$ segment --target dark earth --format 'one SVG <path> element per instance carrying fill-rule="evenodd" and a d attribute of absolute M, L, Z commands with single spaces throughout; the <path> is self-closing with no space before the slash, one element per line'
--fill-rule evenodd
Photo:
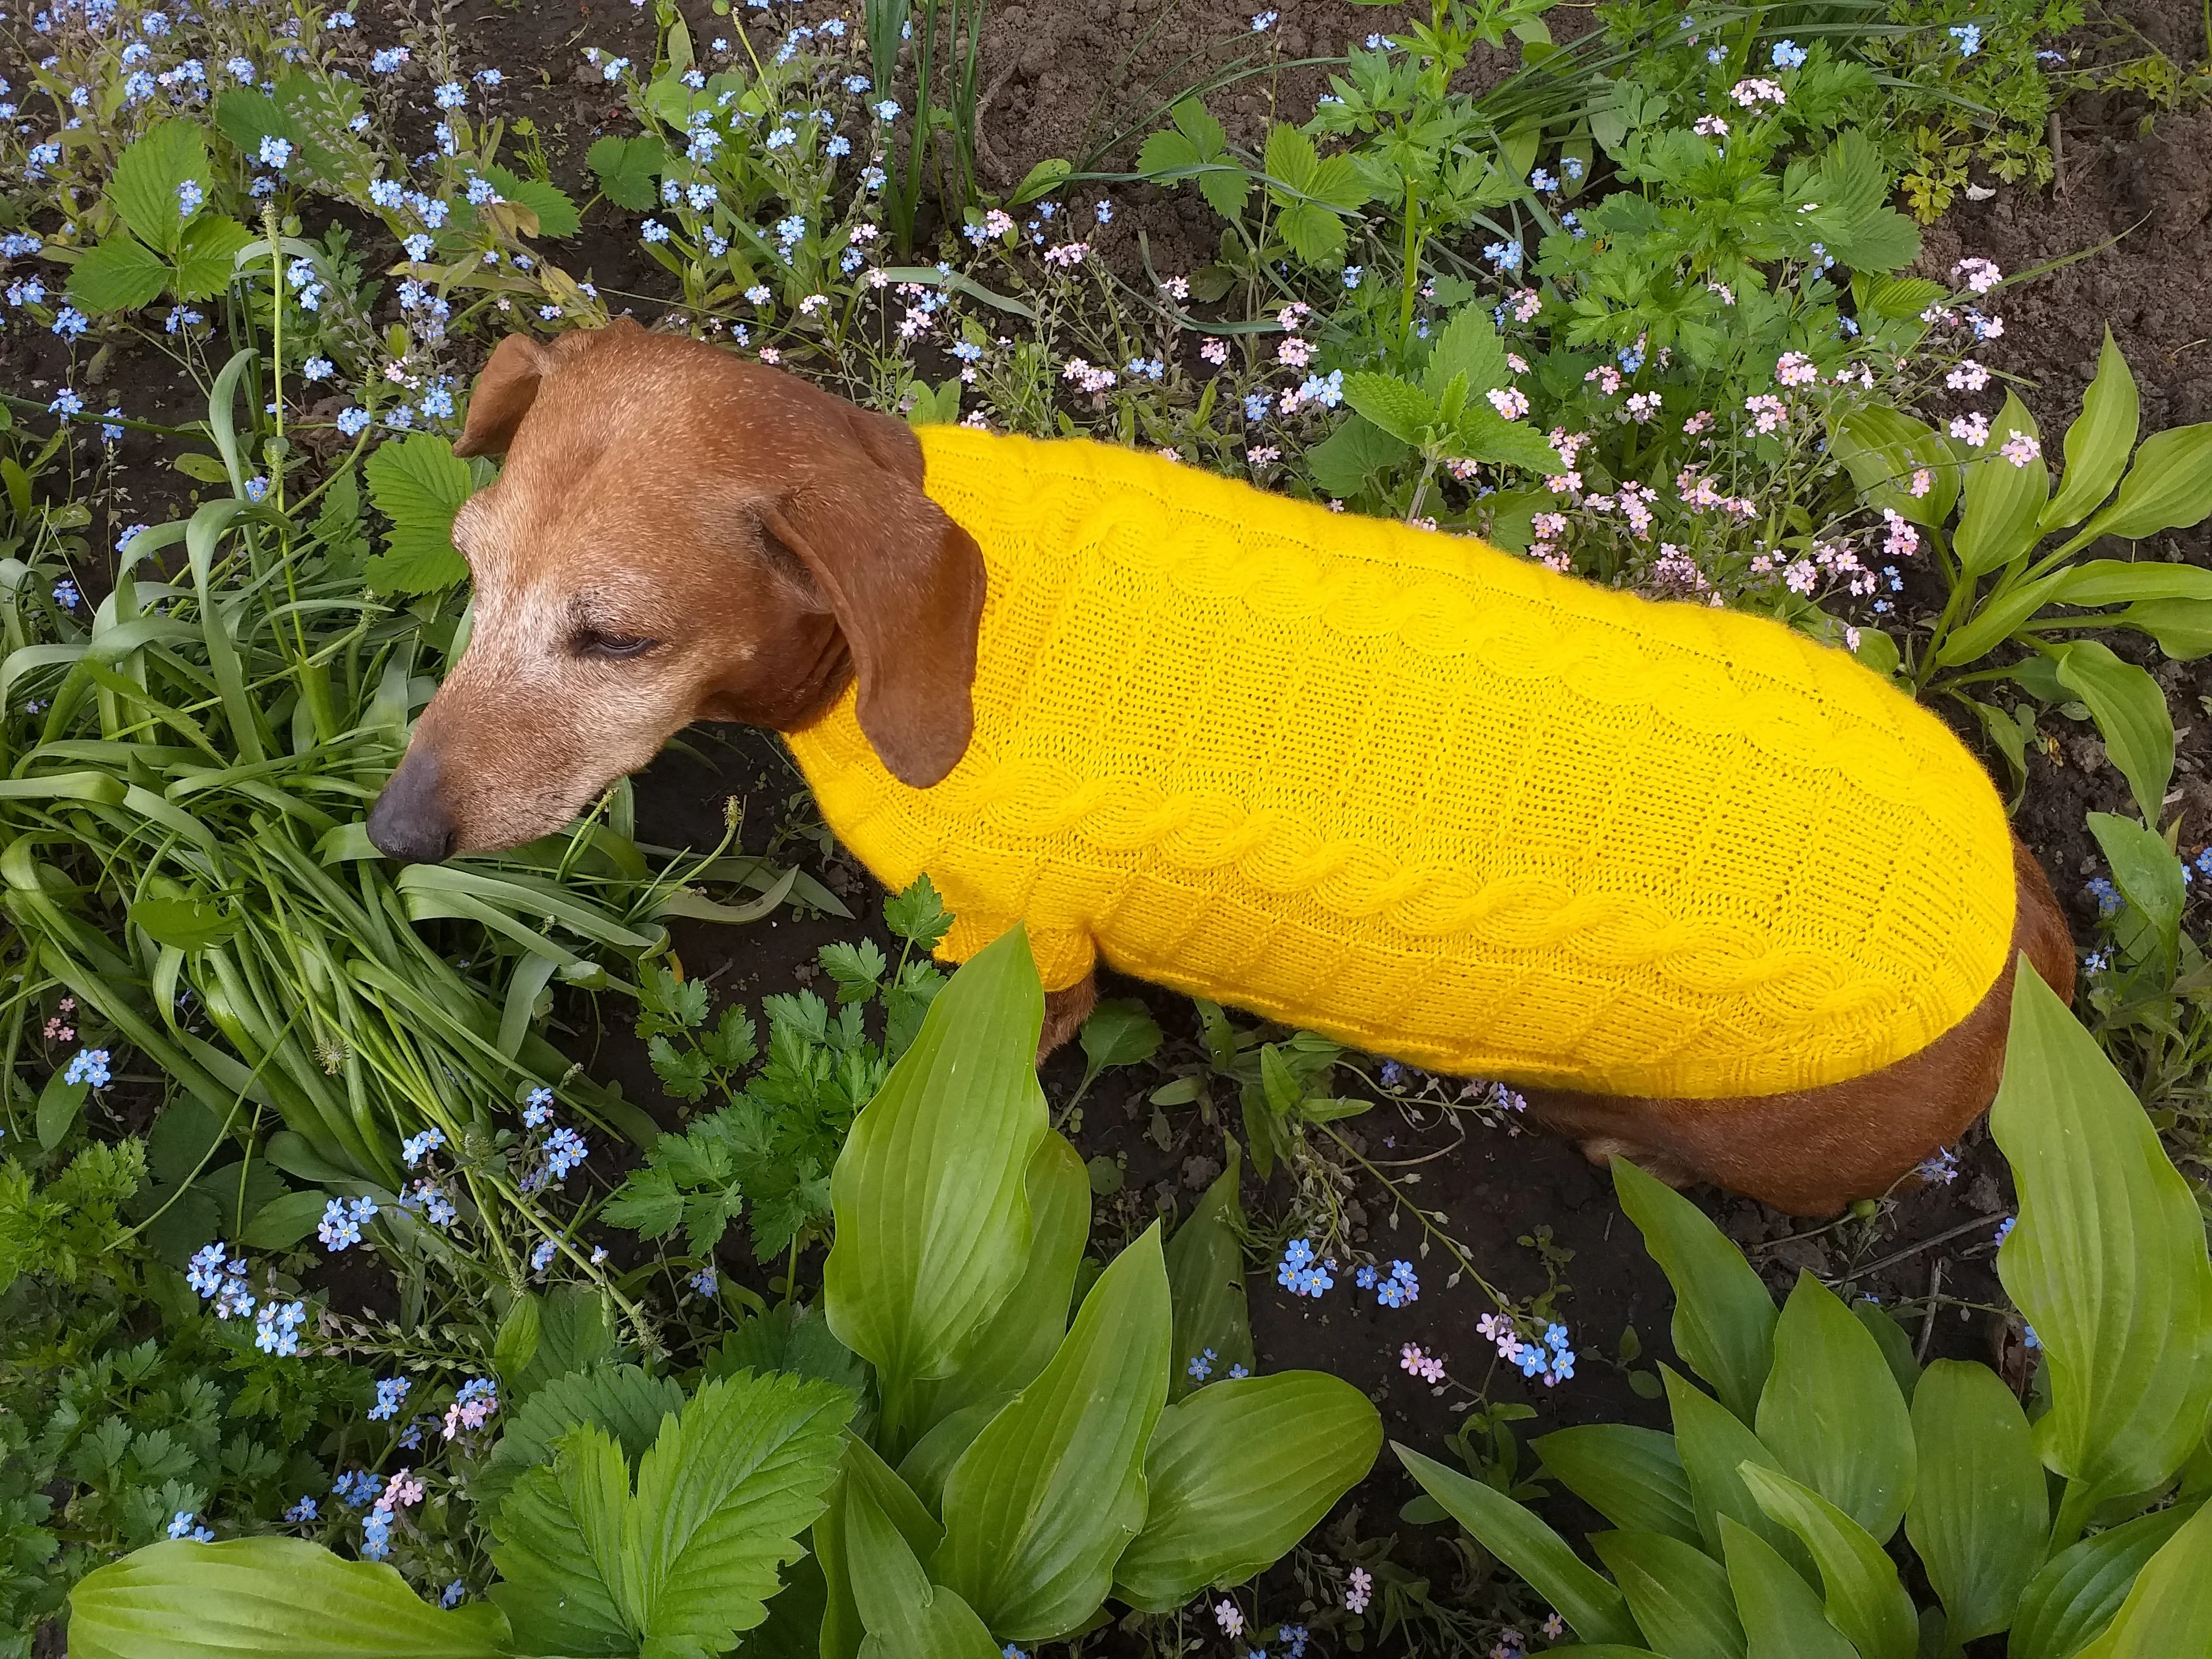
<path fill-rule="evenodd" d="M 1256 1256 L 1248 1283 L 1261 1366 L 1327 1368 L 1370 1390 L 1391 1438 L 1437 1455 L 1472 1397 L 1466 1389 L 1423 1386 L 1398 1366 L 1401 1343 L 1444 1357 L 1456 1382 L 1536 1410 L 1523 1435 L 1577 1422 L 1623 1420 L 1665 1427 L 1664 1407 L 1638 1395 L 1614 1355 L 1632 1326 L 1650 1364 L 1670 1354 L 1667 1287 L 1613 1199 L 1608 1179 L 1562 1141 L 1473 1125 L 1463 1143 L 1423 1164 L 1407 1195 L 1443 1212 L 1476 1268 L 1510 1296 L 1541 1291 L 1546 1270 L 1526 1238 L 1547 1227 L 1564 1286 L 1558 1310 L 1583 1356 L 1577 1376 L 1553 1390 L 1489 1365 L 1474 1322 L 1488 1306 L 1471 1284 L 1448 1290 L 1442 1253 L 1419 1261 L 1424 1291 L 1413 1308 L 1391 1312 L 1340 1283 L 1318 1304 L 1290 1297 Z M 1924 268 L 1937 276 L 1968 254 L 1994 258 L 2008 274 L 2100 249 L 2002 297 L 2008 331 L 1984 360 L 2018 384 L 2053 451 L 2094 370 L 2103 325 L 2109 322 L 2142 386 L 2143 431 L 2212 418 L 2212 324 L 2199 297 L 2212 257 L 2212 111 L 2182 111 L 2148 125 L 2141 97 L 2086 92 L 2060 108 L 2061 177 L 2048 193 L 2008 185 L 1929 228 Z M 981 164 L 986 189 L 1007 189 L 1037 160 L 1059 155 L 1103 173 L 1126 167 L 1156 110 L 1212 67 L 1267 60 L 1246 0 L 1033 0 L 993 8 L 983 40 Z M 1804 1221 L 1711 1190 L 1694 1194 L 1781 1294 L 1801 1271 L 1898 1309 L 1923 1356 L 1979 1357 L 2020 1376 L 2018 1346 L 2006 1343 L 1990 1234 L 2010 1205 L 2010 1181 L 1982 1128 L 1966 1137 L 1954 1182 L 1897 1192 L 1873 1220 Z M 560 180 L 574 187 L 590 139 L 628 122 L 595 72 L 578 72 L 587 44 L 651 59 L 651 14 L 623 3 L 550 3 L 511 9 L 473 0 L 441 11 L 459 70 L 494 64 L 508 73 L 509 116 L 536 120 Z M 1158 1214 L 1183 1215 L 1220 1164 L 1233 1113 L 1209 1127 L 1191 1107 L 1170 1108 L 1162 1145 L 1146 1097 L 1164 1074 L 1140 1067 L 1107 1073 L 1085 1100 L 1078 1142 L 1085 1154 L 1122 1165 L 1122 1188 L 1098 1201 L 1095 1254 L 1108 1255 Z M 747 848 L 763 850 L 802 787 L 779 744 L 754 732 L 697 731 L 638 781 L 640 839 L 705 848 L 720 838 L 726 797 L 744 802 Z M 1445 1546 L 1451 1528 L 1401 1522 L 1397 1511 L 1414 1490 L 1389 1455 L 1316 1539 L 1340 1564 L 1299 1585 L 1287 1563 L 1264 1581 L 1261 1615 L 1328 1625 L 1299 1603 L 1340 1575 L 1348 1536 L 1397 1539 L 1392 1557 L 1442 1601 L 1541 1620 L 1543 1606 Z M 2126 789 L 2087 725 L 2049 715 L 2015 822 L 2049 872 L 2085 945 L 2094 935 L 2083 879 L 2098 870 L 2083 813 L 2122 808 Z M 1249 76 L 1209 101 L 1237 139 L 1255 137 L 1273 111 L 1303 119 L 1326 82 L 1297 58 L 1339 52 L 1394 16 L 1369 6 L 1281 0 L 1278 69 Z M 860 924 L 786 912 L 741 930 L 678 921 L 674 943 L 685 969 L 745 1004 L 811 977 L 815 949 Z M 1162 272 L 1209 258 L 1212 239 L 1193 195 L 1115 184 L 1116 222 L 1093 238 L 1107 258 L 1128 264 L 1142 232 Z M 2185 852 L 2212 838 L 2212 688 L 2197 665 L 2157 663 L 2183 732 L 2175 793 Z M 575 1000 L 560 1009 L 574 1056 L 672 1122 L 622 1006 Z M 653 317 L 666 292 L 659 273 L 636 258 L 626 216 L 601 206 L 563 263 Z M 1344 1126 L 1376 1159 L 1418 1159 L 1457 1139 L 1385 1104 Z M 2116 9 L 2141 34 L 2185 63 L 2207 49 L 2196 0 L 2153 0 Z M 161 368 L 125 361 L 109 376 L 138 413 L 180 422 L 194 416 L 190 386 Z M 114 507 L 117 523 L 163 517 L 159 446 L 134 434 L 121 458 L 137 498 Z M 1159 1064 L 1197 1055 L 1196 1024 L 1186 1002 L 1108 975 L 1101 994 L 1143 997 L 1168 1035 Z M 1370 1185 L 1354 1194 L 1354 1242 L 1384 1257 L 1412 1254 L 1417 1229 L 1390 1230 L 1391 1197 Z M 808 863 L 883 939 L 876 890 L 855 866 L 814 855 Z M 10 387 L 41 392 L 43 339 L 13 331 L 0 349 Z M 1419 1625 L 1372 1647 L 1377 1652 L 1486 1651 Z M 1279 1172 L 1272 1189 L 1248 1173 L 1243 1198 L 1256 1227 L 1279 1215 L 1290 1192 Z M 1048 1096 L 1064 1103 L 1082 1071 L 1071 1047 L 1043 1068 Z M 2137 553 L 2212 562 L 2203 529 Z M 1562 1496 L 1547 1511 L 1571 1537 L 1599 1522 Z M 2064 45 L 2118 53 L 2111 29 L 2094 23 Z M 402 20 L 364 3 L 363 27 L 387 39 Z M 686 0 L 699 39 L 732 27 Z M 732 1258 L 728 1269 L 762 1286 L 769 1271 Z M 1380 1582 L 1403 1579 L 1360 1551 Z M 1085 1650 L 1125 1651 L 1108 1632 Z"/>

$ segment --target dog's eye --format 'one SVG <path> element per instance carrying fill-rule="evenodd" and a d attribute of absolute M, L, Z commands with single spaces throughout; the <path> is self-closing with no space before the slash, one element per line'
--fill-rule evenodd
<path fill-rule="evenodd" d="M 648 637 L 617 635 L 593 629 L 585 629 L 575 635 L 572 642 L 574 649 L 580 655 L 605 659 L 626 659 L 638 657 L 649 650 L 658 642 Z"/>

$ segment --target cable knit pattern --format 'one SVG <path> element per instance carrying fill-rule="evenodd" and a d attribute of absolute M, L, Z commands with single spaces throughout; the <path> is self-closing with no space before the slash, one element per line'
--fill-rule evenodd
<path fill-rule="evenodd" d="M 927 872 L 959 920 L 942 953 L 961 961 L 1016 921 L 1027 921 L 1048 988 L 1075 983 L 1095 961 L 1430 1068 L 1617 1093 L 1736 1097 L 1837 1082 L 1923 1048 L 1971 1011 L 2000 972 L 2014 917 L 2007 816 L 1987 775 L 1937 720 L 1847 656 L 1765 619 L 1595 588 L 1472 541 L 1328 512 L 1150 456 L 1084 441 L 1041 442 L 939 425 L 923 432 L 927 492 L 977 539 L 988 567 L 970 749 L 943 783 L 919 792 L 890 777 L 858 730 L 853 693 L 791 743 L 831 829 L 891 888 Z"/>

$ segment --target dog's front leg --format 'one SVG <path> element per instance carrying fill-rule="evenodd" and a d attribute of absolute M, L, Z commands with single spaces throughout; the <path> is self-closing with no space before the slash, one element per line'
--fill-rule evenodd
<path fill-rule="evenodd" d="M 1086 973 L 1080 981 L 1062 989 L 1047 993 L 1036 1058 L 1039 1064 L 1077 1031 L 1093 1010 L 1097 1001 L 1096 973 Z"/>

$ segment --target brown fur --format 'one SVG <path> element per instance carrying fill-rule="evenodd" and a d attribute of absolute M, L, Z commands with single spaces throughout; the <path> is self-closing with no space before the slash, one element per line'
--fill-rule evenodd
<path fill-rule="evenodd" d="M 646 764 L 677 730 L 696 720 L 726 720 L 787 732 L 808 724 L 858 677 L 860 723 L 889 769 L 916 787 L 935 783 L 955 765 L 973 732 L 969 695 L 986 578 L 980 550 L 923 492 L 921 448 L 904 422 L 860 410 L 787 374 L 623 321 L 545 345 L 520 336 L 503 342 L 478 381 L 458 453 L 507 453 L 501 479 L 466 503 L 454 527 L 474 576 L 477 616 L 470 646 L 416 725 L 407 756 L 371 813 L 371 837 L 392 856 L 426 860 L 514 845 L 557 830 L 617 777 Z M 1884 1191 L 1987 1106 L 2002 1066 L 2013 971 L 2009 968 L 1966 1021 L 1923 1051 L 1868 1077 L 1821 1089 L 1730 1102 L 1633 1099 L 1532 1091 L 1531 1112 L 1601 1161 L 1620 1153 L 1674 1181 L 1710 1180 L 1807 1214 Z M 2020 902 L 2014 944 L 2070 1000 L 2073 949 L 2047 882 L 2025 848 L 2015 848 Z M 1096 1000 L 1091 980 L 1048 997 L 1041 1056 L 1075 1031 Z"/>

